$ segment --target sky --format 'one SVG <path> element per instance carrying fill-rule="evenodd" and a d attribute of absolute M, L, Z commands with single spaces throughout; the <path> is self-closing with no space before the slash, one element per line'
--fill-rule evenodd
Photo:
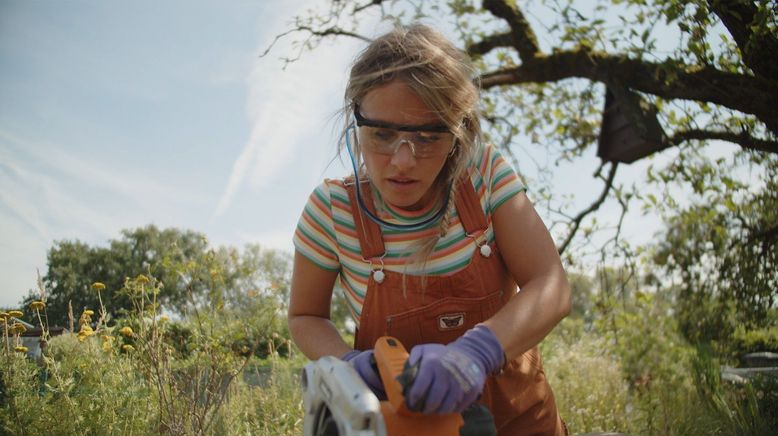
<path fill-rule="evenodd" d="M 46 274 L 46 251 L 58 240 L 80 240 L 94 246 L 119 238 L 121 230 L 153 224 L 203 232 L 214 246 L 256 243 L 269 248 L 292 250 L 291 239 L 299 214 L 312 188 L 324 177 L 345 173 L 340 161 L 331 162 L 336 152 L 333 115 L 340 105 L 348 65 L 361 44 L 346 40 L 326 45 L 284 69 L 279 57 L 289 54 L 288 40 L 282 40 L 267 57 L 259 57 L 275 36 L 288 28 L 291 18 L 309 8 L 311 1 L 168 1 L 164 2 L 28 1 L 0 1 L 0 274 L 0 306 L 14 305 L 36 284 L 36 271 Z"/>
<path fill-rule="evenodd" d="M 199 231 L 207 236 L 212 246 L 257 243 L 264 247 L 292 251 L 291 235 L 310 192 L 323 178 L 344 175 L 350 170 L 336 157 L 337 117 L 350 63 L 364 43 L 348 38 L 325 44 L 285 68 L 279 57 L 290 55 L 289 39 L 282 39 L 266 57 L 260 57 L 276 35 L 288 29 L 292 18 L 321 3 L 317 0 L 233 1 L 137 1 L 129 2 L 0 0 L 0 275 L 0 306 L 14 306 L 36 285 L 36 272 L 46 273 L 46 252 L 58 240 L 78 240 L 99 247 L 120 236 L 120 230 L 152 225 Z M 566 174 L 561 171 L 558 182 L 586 194 L 581 200 L 589 204 L 601 187 L 590 177 L 599 162 L 592 156 Z M 631 220 L 632 229 L 646 238 L 646 225 Z M 388 29 L 368 22 L 362 25 L 376 35 Z"/>

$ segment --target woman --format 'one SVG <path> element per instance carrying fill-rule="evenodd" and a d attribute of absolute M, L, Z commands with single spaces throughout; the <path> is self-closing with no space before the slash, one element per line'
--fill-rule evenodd
<path fill-rule="evenodd" d="M 373 343 L 382 335 L 396 336 L 411 352 L 407 363 L 418 366 L 417 377 L 405 390 L 408 407 L 430 414 L 462 411 L 477 401 L 491 409 L 499 434 L 561 434 L 565 431 L 544 374 L 536 346 L 570 310 L 570 291 L 561 262 L 549 233 L 527 198 L 517 176 L 495 148 L 482 144 L 477 110 L 478 90 L 472 80 L 473 71 L 463 54 L 435 30 L 421 24 L 395 30 L 373 41 L 354 62 L 345 95 L 346 128 L 342 138 L 354 165 L 354 175 L 343 180 L 326 180 L 313 192 L 298 224 L 289 316 L 290 331 L 299 348 L 312 360 L 330 354 L 349 361 L 379 398 L 385 392 L 371 360 Z M 338 278 L 345 291 L 351 312 L 358 327 L 353 350 L 343 339 L 328 317 L 333 287 Z"/>

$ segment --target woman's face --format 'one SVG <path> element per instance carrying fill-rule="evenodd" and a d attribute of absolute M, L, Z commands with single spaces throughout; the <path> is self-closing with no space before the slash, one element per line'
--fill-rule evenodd
<path fill-rule="evenodd" d="M 385 201 L 395 207 L 407 210 L 415 210 L 422 209 L 436 199 L 437 191 L 433 185 L 447 159 L 448 155 L 423 158 L 415 157 L 409 145 L 403 143 L 393 155 L 378 154 L 361 146 L 362 155 L 369 176 Z M 359 104 L 359 111 L 365 119 L 406 126 L 428 126 L 442 123 L 435 113 L 431 111 L 418 95 L 401 80 L 394 80 L 388 83 L 371 89 Z"/>

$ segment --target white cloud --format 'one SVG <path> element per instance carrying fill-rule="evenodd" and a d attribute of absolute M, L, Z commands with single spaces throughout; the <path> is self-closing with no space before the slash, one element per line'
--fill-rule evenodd
<path fill-rule="evenodd" d="M 166 201 L 173 200 L 196 204 L 203 202 L 197 194 L 170 184 L 155 180 L 147 175 L 133 169 L 124 167 L 117 171 L 117 162 L 102 162 L 90 157 L 70 153 L 66 144 L 55 144 L 19 137 L 9 132 L 0 130 L 0 140 L 4 146 L 16 148 L 16 160 L 13 164 L 17 171 L 31 182 L 40 176 L 44 179 L 55 180 L 56 184 L 61 184 L 62 180 L 57 176 L 73 179 L 83 186 L 98 188 L 136 200 L 157 198 Z M 25 172 L 24 166 L 41 166 L 50 172 L 35 171 Z"/>
<path fill-rule="evenodd" d="M 258 240 L 261 246 L 261 247 L 275 249 L 292 253 L 294 246 L 293 248 L 292 240 L 290 235 L 294 233 L 294 226 L 288 229 L 267 231 L 262 233 L 240 233 L 238 236 L 240 244 L 244 245 L 250 243 L 257 243 Z"/>
<path fill-rule="evenodd" d="M 329 139 L 330 133 L 315 132 L 337 109 L 340 102 L 331 98 L 336 87 L 340 96 L 349 64 L 358 46 L 358 41 L 341 40 L 337 45 L 322 44 L 316 51 L 304 53 L 300 60 L 290 64 L 284 71 L 282 62 L 274 57 L 275 53 L 287 55 L 293 52 L 287 40 L 282 40 L 267 57 L 256 59 L 247 77 L 248 93 L 246 108 L 251 125 L 250 134 L 241 152 L 234 162 L 230 176 L 213 215 L 218 218 L 228 209 L 242 188 L 247 187 L 255 191 L 268 187 L 282 174 L 286 173 L 308 138 L 318 135 Z M 280 30 L 268 31 L 257 49 L 258 54 L 264 51 L 267 44 Z"/>

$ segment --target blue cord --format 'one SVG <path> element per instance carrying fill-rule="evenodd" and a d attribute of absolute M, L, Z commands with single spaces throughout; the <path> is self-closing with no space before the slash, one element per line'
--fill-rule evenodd
<path fill-rule="evenodd" d="M 356 193 L 357 201 L 360 208 L 372 221 L 379 225 L 393 230 L 406 231 L 420 230 L 441 219 L 447 209 L 450 196 L 450 187 L 447 189 L 444 203 L 440 210 L 433 216 L 421 222 L 412 224 L 396 224 L 385 221 L 371 212 L 364 204 L 361 193 L 359 177 L 359 173 L 351 146 L 349 130 L 355 129 L 353 124 L 347 128 L 346 136 L 346 147 L 351 161 L 355 179 Z"/>

